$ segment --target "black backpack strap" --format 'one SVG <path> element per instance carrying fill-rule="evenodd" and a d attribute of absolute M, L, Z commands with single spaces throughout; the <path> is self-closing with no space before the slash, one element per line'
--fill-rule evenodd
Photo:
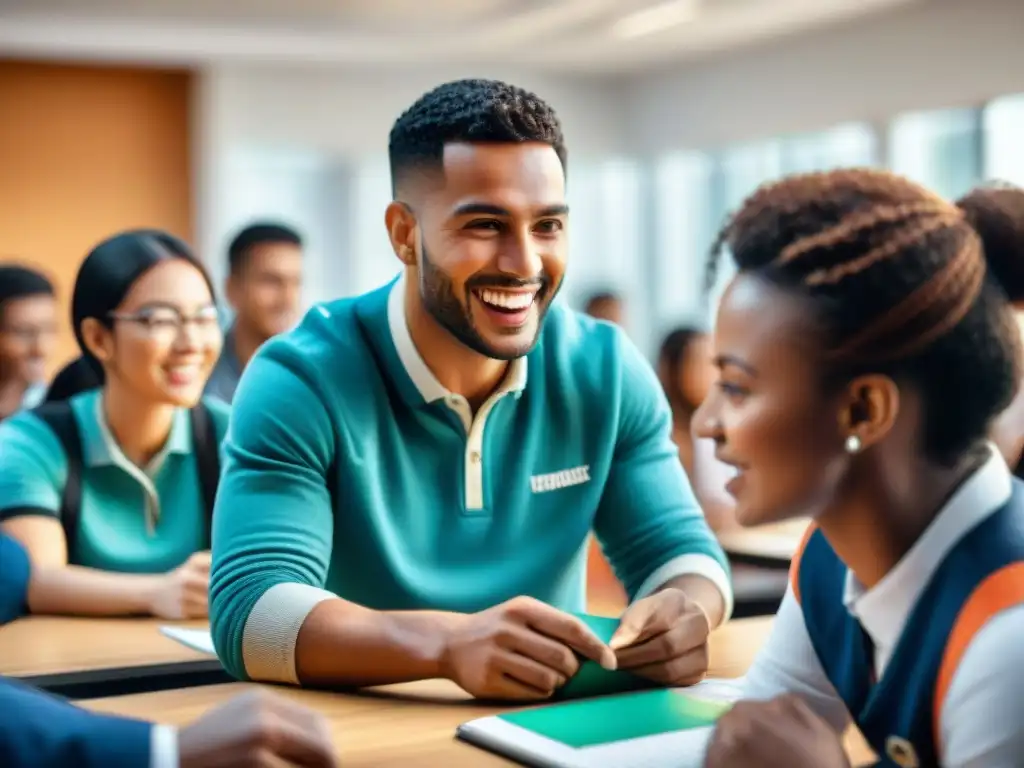
<path fill-rule="evenodd" d="M 213 512 L 220 471 L 220 457 L 219 452 L 220 444 L 212 417 L 207 407 L 201 402 L 190 410 L 190 417 L 192 433 L 193 451 L 196 459 L 199 482 L 208 524 L 212 523 Z"/>
<path fill-rule="evenodd" d="M 83 457 L 79 427 L 69 402 L 65 401 L 46 402 L 31 411 L 47 424 L 57 437 L 66 455 L 67 473 L 61 504 L 60 517 L 65 534 L 69 562 L 73 562 L 81 510 Z"/>

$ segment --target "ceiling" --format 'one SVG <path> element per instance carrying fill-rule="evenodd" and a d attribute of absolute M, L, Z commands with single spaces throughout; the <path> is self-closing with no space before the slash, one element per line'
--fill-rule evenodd
<path fill-rule="evenodd" d="M 0 54 L 185 63 L 232 61 L 359 65 L 367 66 L 460 63 L 510 65 L 562 72 L 611 73 L 640 70 L 746 45 L 772 37 L 808 31 L 927 0 L 0 0 Z"/>

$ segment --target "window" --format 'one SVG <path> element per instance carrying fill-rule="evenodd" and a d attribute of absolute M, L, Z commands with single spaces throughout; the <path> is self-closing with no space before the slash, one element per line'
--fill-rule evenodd
<path fill-rule="evenodd" d="M 715 165 L 714 158 L 706 153 L 686 152 L 666 156 L 657 161 L 654 168 L 654 230 L 652 263 L 654 283 L 652 320 L 659 338 L 677 325 L 693 323 L 702 324 L 705 306 L 704 287 L 707 252 L 719 225 L 719 211 L 711 197 Z"/>
<path fill-rule="evenodd" d="M 784 140 L 782 148 L 782 165 L 785 174 L 814 172 L 846 167 L 861 167 L 877 164 L 877 137 L 875 131 L 866 124 L 855 123 L 841 125 L 823 132 L 791 137 Z"/>
<path fill-rule="evenodd" d="M 892 170 L 916 181 L 948 199 L 957 199 L 977 184 L 981 176 L 981 123 L 979 111 L 973 108 L 905 114 L 892 122 L 889 137 L 889 164 Z"/>
<path fill-rule="evenodd" d="M 589 295 L 595 291 L 609 289 L 621 295 L 625 306 L 628 331 L 637 343 L 645 345 L 650 326 L 649 308 L 646 293 L 649 284 L 641 226 L 641 211 L 644 188 L 641 168 L 635 161 L 623 158 L 609 158 L 594 162 L 573 163 L 568 184 L 567 197 L 570 208 L 569 262 L 563 294 L 572 306 L 579 308 Z"/>
<path fill-rule="evenodd" d="M 772 140 L 755 144 L 743 145 L 727 149 L 718 155 L 714 179 L 709 194 L 711 199 L 713 228 L 705 250 L 711 246 L 713 238 L 727 220 L 760 185 L 784 176 L 784 143 L 780 140 Z M 734 269 L 726 256 L 720 256 L 716 282 L 705 305 L 705 318 L 708 325 L 713 323 L 715 310 L 722 292 L 734 273 Z"/>
<path fill-rule="evenodd" d="M 387 156 L 380 156 L 363 161 L 357 166 L 351 190 L 351 198 L 349 207 L 351 230 L 347 235 L 350 285 L 346 286 L 345 295 L 357 295 L 374 289 L 386 284 L 400 272 L 402 267 L 391 246 L 384 219 L 386 209 L 392 200 L 391 180 Z"/>
<path fill-rule="evenodd" d="M 982 120 L 985 147 L 984 158 L 984 179 L 998 179 L 1024 186 L 1024 94 L 997 99 L 984 108 Z"/>

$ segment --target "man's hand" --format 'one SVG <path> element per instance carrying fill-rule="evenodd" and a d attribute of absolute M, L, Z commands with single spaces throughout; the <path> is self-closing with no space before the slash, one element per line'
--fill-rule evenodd
<path fill-rule="evenodd" d="M 740 701 L 718 721 L 705 758 L 705 768 L 751 767 L 756 768 L 849 768 L 850 764 L 839 736 L 828 723 L 816 715 L 800 697 L 790 694 L 765 702 Z"/>
<path fill-rule="evenodd" d="M 475 697 L 512 700 L 539 700 L 548 698 L 574 675 L 579 667 L 578 654 L 611 669 L 615 668 L 615 654 L 580 619 L 532 598 L 518 597 L 476 614 L 457 616 L 448 629 L 442 661 L 443 674 Z"/>
<path fill-rule="evenodd" d="M 336 756 L 327 721 L 320 715 L 285 698 L 257 690 L 236 697 L 204 715 L 191 725 L 178 731 L 180 768 L 235 768 L 293 766 L 304 768 L 337 768 L 341 765 Z"/>
<path fill-rule="evenodd" d="M 608 644 L 616 653 L 618 667 L 667 686 L 691 685 L 702 680 L 708 668 L 708 638 L 710 631 L 709 620 L 703 609 L 678 589 L 666 588 L 630 605 L 621 618 L 619 626 Z"/>

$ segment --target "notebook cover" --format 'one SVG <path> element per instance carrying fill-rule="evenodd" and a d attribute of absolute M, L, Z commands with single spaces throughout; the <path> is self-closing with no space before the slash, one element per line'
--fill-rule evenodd
<path fill-rule="evenodd" d="M 673 689 L 659 689 L 612 696 L 579 700 L 521 710 L 498 715 L 498 718 L 570 747 L 578 749 L 631 739 L 636 739 L 690 729 L 711 726 L 733 705 L 729 702 L 702 700 Z"/>
<path fill-rule="evenodd" d="M 592 660 L 580 658 L 582 662 L 578 671 L 566 684 L 556 691 L 552 697 L 552 701 L 562 701 L 641 690 L 656 687 L 655 683 L 626 671 L 608 671 Z M 581 619 L 605 643 L 609 642 L 619 623 L 619 619 L 578 613 L 574 615 Z"/>

